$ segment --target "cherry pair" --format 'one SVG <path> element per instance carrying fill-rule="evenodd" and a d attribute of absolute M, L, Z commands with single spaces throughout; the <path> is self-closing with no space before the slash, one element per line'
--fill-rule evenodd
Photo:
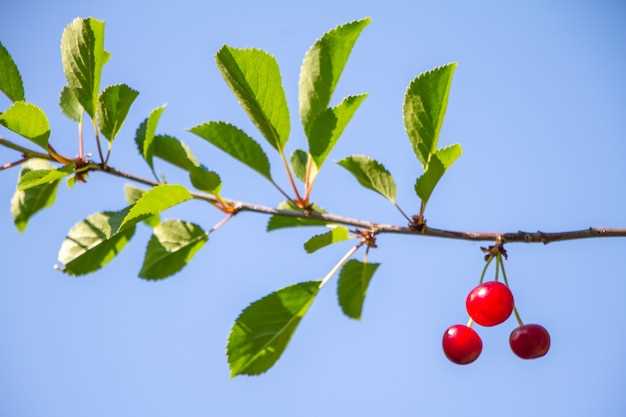
<path fill-rule="evenodd" d="M 550 335 L 543 326 L 536 324 L 523 324 L 514 304 L 514 299 L 509 287 L 500 252 L 487 258 L 487 262 L 481 276 L 480 284 L 469 293 L 466 299 L 466 306 L 470 319 L 467 325 L 458 324 L 448 327 L 443 336 L 443 350 L 448 359 L 457 364 L 468 364 L 476 360 L 482 351 L 482 340 L 476 331 L 471 327 L 473 322 L 486 327 L 494 326 L 505 322 L 514 311 L 520 327 L 513 330 L 509 338 L 510 347 L 515 354 L 523 359 L 532 359 L 542 357 L 548 352 L 550 345 Z M 483 283 L 484 274 L 494 256 L 496 260 L 496 281 Z M 497 281 L 501 268 L 506 285 Z"/>

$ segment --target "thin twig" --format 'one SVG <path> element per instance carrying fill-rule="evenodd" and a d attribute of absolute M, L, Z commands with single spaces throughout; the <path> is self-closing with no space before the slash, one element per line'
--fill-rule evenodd
<path fill-rule="evenodd" d="M 0 171 L 3 171 L 17 166 L 29 160 L 31 158 L 25 157 L 18 160 L 12 162 L 8 162 L 1 165 L 0 166 Z"/>
<path fill-rule="evenodd" d="M 226 199 L 229 203 L 234 204 L 242 211 L 253 212 L 268 215 L 276 215 L 295 218 L 320 220 L 327 223 L 346 225 L 368 230 L 376 230 L 377 234 L 400 234 L 472 241 L 486 241 L 495 242 L 500 238 L 503 243 L 540 243 L 547 244 L 552 242 L 593 238 L 626 237 L 626 228 L 591 227 L 577 230 L 554 232 L 545 232 L 541 231 L 533 232 L 522 231 L 512 232 L 481 232 L 449 230 L 425 226 L 421 232 L 405 226 L 378 223 L 329 213 L 321 213 L 310 210 L 283 210 L 262 205 L 235 200 Z M 149 186 L 158 186 L 159 182 L 152 181 L 108 166 L 92 165 L 90 171 L 100 172 L 119 177 Z M 0 137 L 0 145 L 17 151 L 30 158 L 40 158 L 55 161 L 52 157 L 15 144 Z M 207 194 L 191 193 L 194 199 L 215 203 L 219 200 L 215 197 Z"/>

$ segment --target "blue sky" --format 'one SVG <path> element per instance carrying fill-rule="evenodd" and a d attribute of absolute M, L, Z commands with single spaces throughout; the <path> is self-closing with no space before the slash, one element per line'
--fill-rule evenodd
<path fill-rule="evenodd" d="M 496 328 L 479 328 L 485 347 L 479 360 L 469 367 L 452 366 L 441 353 L 441 335 L 448 325 L 465 322 L 464 296 L 476 283 L 483 262 L 478 243 L 383 235 L 370 259 L 382 263 L 371 284 L 362 322 L 347 320 L 337 307 L 334 281 L 319 296 L 278 365 L 263 377 L 229 379 L 224 350 L 226 336 L 239 311 L 253 300 L 288 284 L 321 277 L 348 248 L 342 245 L 307 256 L 301 246 L 312 230 L 264 233 L 266 217 L 244 213 L 214 235 L 189 267 L 169 280 L 153 284 L 137 278 L 149 231 L 143 226 L 122 254 L 103 270 L 76 280 L 53 270 L 59 245 L 71 225 L 94 211 L 123 207 L 122 181 L 93 174 L 88 184 L 61 190 L 56 206 L 35 217 L 24 235 L 15 230 L 8 211 L 16 170 L 0 174 L 0 193 L 6 204 L 0 222 L 3 266 L 0 281 L 0 411 L 2 417 L 249 416 L 420 415 L 431 416 L 623 416 L 626 412 L 626 313 L 626 239 L 589 240 L 541 245 L 510 244 L 508 270 L 519 308 L 526 321 L 542 323 L 552 334 L 552 349 L 546 358 L 530 362 L 517 359 L 507 347 L 513 319 Z M 446 62 L 459 61 L 440 143 L 462 143 L 465 153 L 440 184 L 429 204 L 428 219 L 430 225 L 468 230 L 547 230 L 626 225 L 624 186 L 626 175 L 626 79 L 626 9 L 618 2 L 400 2 L 129 2 L 61 1 L 15 1 L 3 7 L 0 37 L 20 67 L 29 99 L 47 110 L 56 147 L 74 153 L 75 127 L 59 113 L 57 98 L 64 81 L 58 45 L 63 27 L 76 16 L 95 16 L 107 22 L 106 47 L 114 54 L 103 75 L 103 85 L 125 82 L 141 92 L 117 141 L 111 163 L 142 175 L 150 174 L 132 142 L 135 128 L 154 106 L 169 103 L 158 131 L 175 135 L 187 142 L 207 165 L 222 174 L 226 196 L 275 205 L 281 197 L 253 173 L 184 130 L 202 121 L 229 120 L 261 139 L 214 68 L 213 55 L 222 44 L 264 48 L 279 60 L 293 123 L 290 150 L 305 143 L 297 115 L 297 78 L 303 53 L 323 31 L 348 20 L 370 15 L 374 20 L 360 38 L 334 97 L 365 91 L 370 93 L 330 158 L 334 161 L 354 152 L 375 156 L 395 174 L 400 204 L 410 213 L 419 209 L 412 185 L 420 171 L 403 130 L 400 106 L 406 85 L 417 73 Z M 402 219 L 384 199 L 359 187 L 345 171 L 330 163 L 320 176 L 314 196 L 316 203 L 335 212 L 385 222 L 402 223 Z M 197 201 L 166 212 L 166 217 L 192 220 L 207 228 L 220 219 L 218 213 Z M 185 178 L 162 163 L 158 168 L 172 182 Z M 272 159 L 275 175 L 284 182 L 278 160 Z M 7 150 L 0 150 L 1 163 L 15 158 Z"/>

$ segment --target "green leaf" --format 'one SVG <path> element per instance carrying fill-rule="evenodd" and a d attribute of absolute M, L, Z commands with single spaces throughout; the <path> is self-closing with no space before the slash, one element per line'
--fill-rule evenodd
<path fill-rule="evenodd" d="M 139 274 L 140 277 L 149 280 L 156 280 L 163 279 L 175 274 L 184 268 L 197 252 L 208 241 L 208 235 L 202 228 L 195 224 L 177 220 L 170 220 L 160 224 L 154 228 L 153 233 L 149 241 L 141 270 Z"/>
<path fill-rule="evenodd" d="M 20 176 L 18 183 L 18 191 L 25 191 L 41 185 L 54 183 L 67 176 L 73 173 L 75 169 L 73 165 L 69 165 L 62 168 L 56 169 L 32 169 Z"/>
<path fill-rule="evenodd" d="M 51 206 L 55 203 L 59 181 L 54 182 L 40 185 L 29 189 L 25 191 L 17 190 L 14 194 L 11 201 L 11 211 L 15 225 L 20 232 L 24 231 L 31 217 L 41 210 Z M 28 173 L 33 171 L 54 169 L 48 161 L 41 159 L 31 159 L 24 163 L 20 172 L 18 182 Z"/>
<path fill-rule="evenodd" d="M 227 354 L 231 377 L 239 375 L 258 375 L 263 373 L 273 366 L 283 353 L 301 320 L 312 304 L 319 290 L 320 281 L 308 281 L 289 286 L 270 294 L 248 306 L 239 316 L 232 327 L 227 344 Z"/>
<path fill-rule="evenodd" d="M 135 231 L 135 225 L 118 232 L 121 222 L 127 210 L 113 212 L 102 212 L 91 215 L 71 228 L 61 246 L 58 257 L 59 261 L 62 265 L 61 270 L 69 275 L 80 276 L 96 271 L 110 262 L 125 246 L 132 237 Z"/>
<path fill-rule="evenodd" d="M 67 117 L 76 122 L 80 122 L 83 112 L 83 108 L 79 102 L 73 90 L 69 86 L 64 86 L 61 92 L 59 104 L 63 112 Z"/>
<path fill-rule="evenodd" d="M 152 170 L 154 171 L 153 161 L 154 149 L 154 139 L 157 125 L 162 114 L 165 109 L 165 104 L 152 110 L 150 114 L 140 125 L 136 131 L 135 140 L 139 152 L 146 161 Z"/>
<path fill-rule="evenodd" d="M 415 186 L 415 191 L 422 201 L 424 205 L 427 203 L 435 187 L 446 171 L 462 154 L 462 148 L 460 144 L 455 144 L 440 149 L 436 153 L 431 156 L 426 169 L 422 176 L 418 177 Z"/>
<path fill-rule="evenodd" d="M 133 205 L 144 195 L 146 191 L 135 187 L 127 183 L 124 188 L 125 199 L 129 204 Z M 144 219 L 143 222 L 147 225 L 153 228 L 159 224 L 161 220 L 159 214 L 156 214 L 151 216 Z"/>
<path fill-rule="evenodd" d="M 187 171 L 190 171 L 194 168 L 200 165 L 196 157 L 191 150 L 185 143 L 170 135 L 155 135 L 153 141 L 153 155 L 171 164 Z"/>
<path fill-rule="evenodd" d="M 365 187 L 376 192 L 385 197 L 390 201 L 395 204 L 396 198 L 396 186 L 393 178 L 387 169 L 379 162 L 369 157 L 360 155 L 349 156 L 338 162 L 339 165 L 351 172 L 360 184 Z"/>
<path fill-rule="evenodd" d="M 25 101 L 25 96 L 22 79 L 17 66 L 5 46 L 0 41 L 0 90 L 12 101 Z"/>
<path fill-rule="evenodd" d="M 270 144 L 277 150 L 282 152 L 288 139 L 290 130 L 290 119 L 284 91 L 282 85 L 279 67 L 274 57 L 264 51 L 256 49 L 243 49 L 235 48 L 225 45 L 218 52 L 216 56 L 217 65 L 223 77 L 238 99 L 241 105 L 247 113 L 252 121 L 259 129 Z"/>
<path fill-rule="evenodd" d="M 301 218 L 278 215 L 272 215 L 269 219 L 266 228 L 267 232 L 286 228 L 316 226 L 326 226 L 328 223 L 322 220 Z M 282 202 L 278 207 L 278 209 L 295 211 L 299 212 L 303 212 L 303 210 L 287 202 Z M 314 205 L 313 211 L 320 213 L 324 213 L 324 210 Z"/>
<path fill-rule="evenodd" d="M 132 104 L 139 93 L 125 84 L 118 84 L 107 87 L 102 93 L 99 98 L 99 111 L 98 118 L 99 128 L 103 135 L 112 143 L 121 128 Z"/>
<path fill-rule="evenodd" d="M 370 281 L 380 264 L 376 263 L 365 263 L 354 259 L 347 262 L 341 270 L 338 282 L 338 297 L 339 303 L 344 313 L 349 317 L 357 320 L 361 318 L 364 301 Z"/>
<path fill-rule="evenodd" d="M 318 115 L 327 109 L 334 91 L 354 45 L 363 29 L 370 23 L 371 18 L 364 18 L 337 27 L 327 32 L 311 46 L 305 55 L 301 68 L 299 82 L 299 104 L 301 120 L 306 132 L 310 131 L 311 124 L 317 119 Z"/>
<path fill-rule="evenodd" d="M 220 193 L 222 184 L 221 179 L 217 173 L 208 169 L 204 166 L 200 165 L 189 170 L 189 175 L 191 183 L 197 189 L 212 194 L 217 195 Z"/>
<path fill-rule="evenodd" d="M 336 144 L 339 138 L 356 111 L 367 96 L 367 93 L 354 96 L 350 96 L 346 98 L 337 106 L 321 112 L 311 125 L 307 133 L 309 150 L 319 170 Z"/>
<path fill-rule="evenodd" d="M 41 147 L 47 150 L 48 141 L 50 133 L 49 123 L 46 114 L 40 108 L 33 104 L 22 101 L 16 101 L 4 112 L 0 114 L 0 124 L 17 134 L 31 141 Z"/>
<path fill-rule="evenodd" d="M 452 79 L 457 66 L 456 62 L 448 64 L 420 74 L 410 83 L 405 95 L 403 114 L 405 127 L 414 151 L 425 169 L 431 155 L 437 148 L 439 133 L 445 116 Z"/>
<path fill-rule="evenodd" d="M 79 102 L 92 119 L 94 119 L 98 100 L 102 67 L 108 59 L 108 54 L 104 49 L 104 22 L 93 18 L 75 18 L 64 30 L 61 42 L 61 54 L 64 71 L 69 87 L 73 89 Z"/>
<path fill-rule="evenodd" d="M 162 184 L 152 188 L 147 191 L 136 201 L 134 205 L 130 207 L 127 214 L 124 218 L 120 225 L 120 230 L 122 230 L 130 225 L 133 225 L 139 221 L 151 216 L 158 214 L 168 209 L 191 199 L 192 197 L 190 193 L 184 186 L 175 184 Z"/>
<path fill-rule="evenodd" d="M 208 122 L 196 126 L 190 129 L 191 132 L 204 139 L 215 146 L 251 168 L 272 182 L 270 163 L 261 146 L 244 132 L 236 127 L 230 124 L 222 122 Z"/>
<path fill-rule="evenodd" d="M 292 154 L 291 159 L 291 165 L 296 176 L 299 179 L 303 182 L 305 182 L 306 172 L 308 157 L 308 153 L 300 149 L 296 149 Z"/>
<path fill-rule="evenodd" d="M 326 233 L 315 235 L 305 242 L 304 247 L 307 253 L 312 253 L 320 249 L 333 244 L 348 240 L 350 239 L 350 235 L 348 227 L 343 226 L 336 226 Z"/>

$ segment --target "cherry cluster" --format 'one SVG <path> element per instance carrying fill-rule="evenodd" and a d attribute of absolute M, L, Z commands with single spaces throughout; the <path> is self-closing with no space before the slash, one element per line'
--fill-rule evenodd
<path fill-rule="evenodd" d="M 535 359 L 543 356 L 548 352 L 550 345 L 550 335 L 544 327 L 538 324 L 524 324 L 515 305 L 514 298 L 509 286 L 502 257 L 507 255 L 500 244 L 490 248 L 486 259 L 486 263 L 480 278 L 480 284 L 471 290 L 466 299 L 466 306 L 469 317 L 468 325 L 458 324 L 448 327 L 443 336 L 443 350 L 449 360 L 460 365 L 468 364 L 476 360 L 482 351 L 482 341 L 479 335 L 472 327 L 474 322 L 485 327 L 491 327 L 503 323 L 514 313 L 519 326 L 513 330 L 509 338 L 509 343 L 512 350 L 517 356 L 523 359 Z M 482 282 L 489 265 L 494 258 L 496 259 L 496 272 L 494 281 Z M 504 283 L 499 282 L 499 271 L 503 273 Z"/>

